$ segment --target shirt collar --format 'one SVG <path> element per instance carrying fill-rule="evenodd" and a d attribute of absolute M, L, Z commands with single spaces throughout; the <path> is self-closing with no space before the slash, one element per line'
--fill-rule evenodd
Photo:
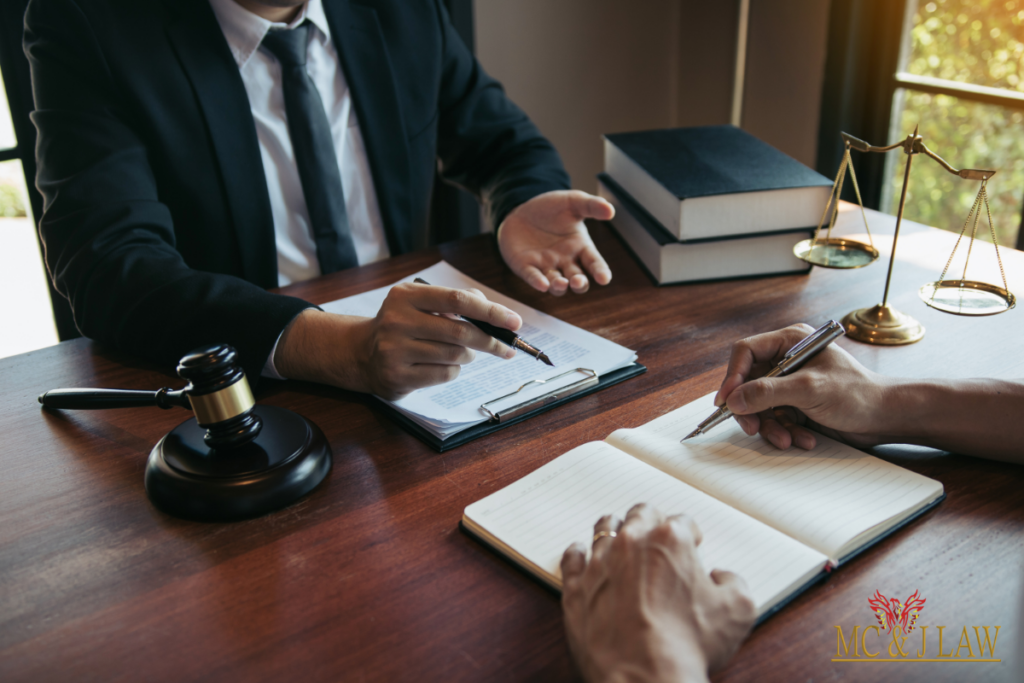
<path fill-rule="evenodd" d="M 322 5 L 322 0 L 309 0 L 292 22 L 287 25 L 279 22 L 272 22 L 248 11 L 233 0 L 209 0 L 235 60 L 239 68 L 242 69 L 259 47 L 267 32 L 273 29 L 294 28 L 307 19 L 321 32 L 326 39 L 330 40 L 330 30 Z"/>

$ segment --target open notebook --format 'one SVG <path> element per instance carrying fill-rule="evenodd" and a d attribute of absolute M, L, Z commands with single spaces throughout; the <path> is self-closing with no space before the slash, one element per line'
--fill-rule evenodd
<path fill-rule="evenodd" d="M 590 544 L 594 523 L 604 514 L 615 513 L 621 518 L 637 502 L 652 504 L 666 514 L 687 513 L 696 519 L 705 537 L 699 549 L 705 567 L 735 571 L 747 581 L 761 618 L 811 583 L 822 572 L 839 564 L 945 497 L 941 483 L 869 455 L 818 434 L 818 446 L 810 451 L 776 449 L 758 436 L 749 437 L 732 420 L 681 445 L 678 441 L 714 410 L 712 393 L 637 428 L 614 431 L 604 442 L 590 442 L 572 450 L 511 485 L 465 508 L 462 526 L 555 589 L 561 586 L 559 563 L 564 550 L 575 541 Z"/>

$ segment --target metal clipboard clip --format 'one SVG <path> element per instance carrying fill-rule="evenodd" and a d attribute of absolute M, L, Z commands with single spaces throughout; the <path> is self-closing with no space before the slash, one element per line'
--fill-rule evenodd
<path fill-rule="evenodd" d="M 516 391 L 481 404 L 480 409 L 490 417 L 490 421 L 500 423 L 532 411 L 595 385 L 599 382 L 599 374 L 590 369 L 576 368 L 547 379 L 534 379 L 520 386 Z M 568 385 L 555 389 L 548 393 L 527 400 L 521 403 L 494 412 L 488 407 L 515 396 L 531 385 L 548 383 L 574 373 L 582 373 L 586 377 Z"/>

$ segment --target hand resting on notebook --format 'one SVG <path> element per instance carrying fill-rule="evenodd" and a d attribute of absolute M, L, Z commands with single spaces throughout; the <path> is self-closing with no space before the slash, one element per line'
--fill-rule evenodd
<path fill-rule="evenodd" d="M 1024 382 L 987 379 L 956 380 L 891 378 L 868 370 L 837 344 L 831 345 L 794 374 L 772 378 L 761 377 L 793 346 L 813 330 L 809 325 L 797 325 L 745 339 L 735 343 L 726 376 L 715 399 L 715 405 L 727 404 L 746 433 L 759 433 L 777 448 L 813 448 L 817 440 L 808 427 L 857 447 L 891 443 L 917 444 L 966 454 L 1024 463 L 1021 445 L 1024 439 Z"/>
<path fill-rule="evenodd" d="M 743 580 L 733 573 L 715 570 L 709 576 L 702 566 L 697 550 L 703 536 L 693 519 L 682 515 L 666 517 L 652 507 L 643 504 L 632 507 L 622 522 L 611 516 L 602 517 L 596 525 L 592 556 L 588 563 L 584 547 L 577 543 L 566 550 L 561 563 L 563 585 L 562 600 L 569 645 L 586 681 L 706 681 L 708 670 L 722 667 L 738 648 L 752 626 L 756 612 Z"/>
<path fill-rule="evenodd" d="M 310 308 L 300 313 L 282 335 L 275 356 L 275 365 L 284 377 L 330 384 L 341 388 L 371 393 L 389 400 L 396 400 L 417 389 L 450 381 L 458 376 L 462 365 L 472 361 L 477 350 L 507 359 L 515 357 L 515 351 L 467 322 L 451 319 L 457 314 L 516 331 L 522 324 L 521 316 L 506 307 L 487 300 L 479 290 L 463 290 L 404 282 L 391 288 L 376 317 L 370 318 L 334 314 Z"/>

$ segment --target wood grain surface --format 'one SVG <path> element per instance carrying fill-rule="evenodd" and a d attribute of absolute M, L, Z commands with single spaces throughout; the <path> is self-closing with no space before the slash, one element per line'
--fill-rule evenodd
<path fill-rule="evenodd" d="M 387 418 L 372 398 L 319 385 L 261 381 L 257 400 L 293 409 L 318 423 L 334 448 L 334 469 L 314 492 L 288 509 L 233 525 L 177 521 L 156 511 L 145 497 L 142 469 L 157 439 L 189 416 L 183 409 L 43 412 L 35 396 L 54 387 L 93 386 L 145 389 L 180 385 L 171 368 L 159 368 L 82 339 L 0 361 L 0 681 L 218 680 L 389 681 L 569 681 L 577 678 L 566 648 L 558 598 L 457 528 L 464 508 L 583 442 L 602 439 L 616 428 L 637 426 L 717 388 L 733 340 L 801 321 L 816 324 L 881 300 L 886 261 L 855 271 L 816 270 L 805 275 L 656 288 L 606 225 L 591 227 L 614 272 L 614 282 L 582 296 L 549 297 L 533 292 L 503 265 L 488 235 L 291 286 L 283 291 L 320 303 L 392 282 L 443 258 L 472 277 L 524 303 L 636 350 L 650 372 L 439 456 Z M 922 449 L 888 447 L 877 452 L 892 461 L 943 482 L 949 498 L 937 508 L 843 567 L 756 630 L 717 680 L 1003 680 L 1012 664 L 835 664 L 836 629 L 874 623 L 866 601 L 876 590 L 902 598 L 918 589 L 927 599 L 921 624 L 1002 626 L 996 654 L 1008 657 L 1014 645 L 1024 556 L 1024 468 Z M 883 348 L 839 341 L 870 368 L 902 376 L 1024 377 L 1024 311 L 977 319 L 940 314 L 919 302 L 917 287 L 938 277 L 956 236 L 910 224 L 900 239 L 890 302 L 926 326 L 926 339 L 909 347 Z M 1012 289 L 1024 295 L 1024 253 L 1003 252 Z M 893 219 L 872 212 L 872 226 L 886 260 Z M 991 246 L 974 255 L 984 273 Z M 848 211 L 843 225 L 858 230 Z"/>

